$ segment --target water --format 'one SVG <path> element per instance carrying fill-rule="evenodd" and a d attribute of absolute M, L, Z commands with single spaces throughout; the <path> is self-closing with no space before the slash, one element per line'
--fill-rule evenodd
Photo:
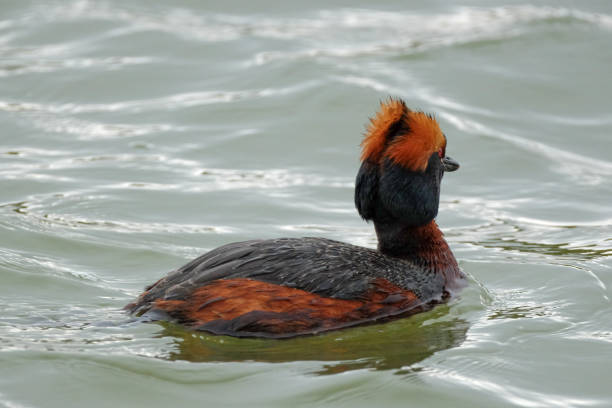
<path fill-rule="evenodd" d="M 607 1 L 553 1 L 523 2 L 475 1 L 353 2 L 333 7 L 326 2 L 200 2 L 4 0 L 0 4 L 0 342 L 0 406 L 11 408 L 86 406 L 160 406 L 177 405 L 292 407 L 309 406 L 612 407 L 609 372 L 612 364 L 612 210 L 612 169 L 610 137 L 612 130 L 612 5 Z M 396 322 L 286 341 L 243 340 L 192 333 L 172 325 L 132 323 L 120 310 L 148 284 L 202 252 L 231 241 L 282 236 L 321 236 L 372 247 L 376 244 L 372 226 L 361 221 L 353 208 L 352 196 L 363 126 L 387 95 L 403 97 L 410 107 L 435 112 L 449 140 L 448 153 L 462 164 L 460 171 L 445 176 L 439 222 L 471 283 L 459 298 L 430 312 Z"/>

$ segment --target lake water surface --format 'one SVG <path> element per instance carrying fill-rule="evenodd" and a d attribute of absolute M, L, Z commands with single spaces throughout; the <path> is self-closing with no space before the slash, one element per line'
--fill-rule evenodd
<path fill-rule="evenodd" d="M 449 1 L 257 2 L 2 0 L 0 8 L 0 406 L 8 408 L 174 406 L 247 407 L 612 407 L 612 3 L 608 1 Z M 396 322 L 289 340 L 242 340 L 190 332 L 172 325 L 134 323 L 120 310 L 146 285 L 207 250 L 231 241 L 286 236 L 321 236 L 375 248 L 374 228 L 360 219 L 353 206 L 353 188 L 364 124 L 388 95 L 404 98 L 410 107 L 435 113 L 448 138 L 448 152 L 463 168 L 445 176 L 438 221 L 471 283 L 458 298 L 429 312 Z"/>

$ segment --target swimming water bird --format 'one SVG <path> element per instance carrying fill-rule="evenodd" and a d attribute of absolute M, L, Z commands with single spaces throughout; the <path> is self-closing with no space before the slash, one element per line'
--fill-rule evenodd
<path fill-rule="evenodd" d="M 129 312 L 153 320 L 170 320 L 191 328 L 217 334 L 245 337 L 287 338 L 398 318 L 426 310 L 445 300 L 464 283 L 465 278 L 434 219 L 438 213 L 441 179 L 446 171 L 455 171 L 460 165 L 445 154 L 447 140 L 433 116 L 410 110 L 401 99 L 389 99 L 381 104 L 379 112 L 371 119 L 362 146 L 361 166 L 356 177 L 355 204 L 362 218 L 373 221 L 378 240 L 377 250 L 322 238 L 285 238 L 231 243 L 212 250 L 170 273 L 146 289 L 135 302 L 125 306 Z"/>

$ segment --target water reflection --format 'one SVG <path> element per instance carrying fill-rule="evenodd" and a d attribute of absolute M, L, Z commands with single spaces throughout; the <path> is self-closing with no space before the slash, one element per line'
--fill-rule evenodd
<path fill-rule="evenodd" d="M 545 307 L 541 306 L 509 306 L 507 307 L 503 307 L 492 310 L 490 314 L 486 317 L 488 320 L 517 319 L 532 318 L 550 316 L 551 313 L 547 311 Z"/>
<path fill-rule="evenodd" d="M 493 237 L 492 238 L 481 240 L 476 243 L 482 247 L 500 249 L 507 251 L 515 251 L 529 253 L 537 253 L 546 255 L 550 255 L 558 257 L 570 257 L 576 259 L 588 260 L 608 256 L 612 253 L 612 250 L 608 248 L 599 249 L 595 244 L 586 244 L 581 247 L 576 246 L 571 247 L 572 243 L 568 242 L 556 243 L 534 242 L 505 237 L 501 238 Z M 468 243 L 475 244 L 470 242 L 465 242 Z"/>
<path fill-rule="evenodd" d="M 282 340 L 258 339 L 238 339 L 225 336 L 217 336 L 206 333 L 189 331 L 179 326 L 164 322 L 158 323 L 164 327 L 158 337 L 173 337 L 175 348 L 168 356 L 170 360 L 184 360 L 194 362 L 234 362 L 251 361 L 266 362 L 319 361 L 330 362 L 314 374 L 325 375 L 365 368 L 380 370 L 398 369 L 421 361 L 439 351 L 458 346 L 465 340 L 469 325 L 467 321 L 458 318 L 448 319 L 448 306 L 441 306 L 429 312 L 388 323 L 337 331 L 321 335 Z"/>

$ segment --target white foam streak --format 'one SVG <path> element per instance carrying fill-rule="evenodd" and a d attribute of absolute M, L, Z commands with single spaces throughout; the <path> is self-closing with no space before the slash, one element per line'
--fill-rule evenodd
<path fill-rule="evenodd" d="M 558 164 L 552 168 L 556 171 L 590 184 L 598 184 L 608 180 L 608 177 L 612 175 L 612 163 L 606 161 L 585 156 L 548 145 L 544 143 L 496 130 L 474 120 L 452 114 L 448 112 L 443 112 L 439 115 L 453 124 L 459 129 L 466 132 L 493 138 L 509 143 L 528 152 L 542 156 L 553 162 Z"/>
<path fill-rule="evenodd" d="M 136 233 L 140 234 L 153 233 L 186 234 L 191 234 L 214 233 L 220 234 L 233 232 L 233 229 L 225 226 L 217 226 L 193 224 L 164 223 L 109 220 L 79 217 L 62 214 L 53 214 L 51 213 L 44 216 L 45 222 L 59 226 L 63 226 L 80 231 L 87 230 L 109 231 L 119 233 Z"/>
<path fill-rule="evenodd" d="M 75 135 L 78 140 L 85 140 L 108 139 L 143 136 L 148 134 L 171 131 L 178 132 L 185 130 L 185 128 L 169 124 L 111 124 L 94 122 L 59 116 L 53 117 L 39 117 L 34 119 L 31 123 L 35 126 L 45 131 L 63 134 Z"/>
<path fill-rule="evenodd" d="M 393 94 L 395 89 L 383 83 L 370 78 L 348 75 L 350 76 L 339 76 L 334 78 L 336 80 L 347 84 L 356 85 L 360 87 L 372 89 L 379 92 L 383 92 Z"/>
<path fill-rule="evenodd" d="M 518 36 L 530 32 L 534 23 L 570 19 L 597 26 L 604 29 L 612 29 L 612 16 L 563 8 L 539 7 L 525 5 L 493 8 L 459 8 L 450 13 L 429 15 L 406 12 L 388 12 L 358 9 L 320 11 L 318 18 L 308 19 L 293 19 L 291 23 L 281 20 L 264 19 L 252 30 L 257 35 L 284 38 L 303 38 L 307 45 L 304 49 L 288 52 L 268 51 L 257 53 L 251 61 L 255 66 L 278 60 L 290 60 L 304 58 L 346 58 L 370 55 L 403 55 L 417 53 L 436 48 L 476 42 L 501 40 Z M 335 38 L 332 43 L 328 38 Z"/>
<path fill-rule="evenodd" d="M 180 93 L 160 97 L 100 104 L 79 104 L 75 103 L 55 104 L 46 104 L 30 102 L 0 100 L 0 111 L 17 112 L 44 112 L 60 114 L 67 113 L 72 114 L 106 112 L 138 113 L 144 111 L 169 110 L 179 110 L 179 109 L 219 103 L 229 103 L 244 100 L 282 96 L 300 92 L 321 85 L 321 80 L 304 81 L 296 85 L 286 87 L 239 90 L 217 90 Z"/>
<path fill-rule="evenodd" d="M 612 226 L 612 218 L 588 222 L 589 221 L 585 221 L 575 222 L 574 221 L 568 222 L 560 222 L 538 219 L 533 218 L 529 217 L 514 217 L 513 220 L 521 223 L 542 226 L 546 227 L 561 228 L 566 227 L 569 225 L 573 226 L 590 227 L 599 227 Z"/>
<path fill-rule="evenodd" d="M 129 35 L 140 32 L 158 32 L 173 35 L 189 41 L 208 42 L 223 42 L 236 40 L 247 37 L 305 41 L 305 48 L 294 52 L 266 52 L 257 54 L 251 63 L 262 64 L 278 59 L 325 57 L 342 58 L 363 55 L 402 54 L 424 51 L 433 48 L 480 41 L 503 39 L 523 34 L 533 29 L 530 25 L 554 21 L 573 20 L 603 29 L 612 29 L 612 16 L 573 9 L 556 7 L 540 7 L 527 5 L 485 8 L 461 7 L 442 14 L 422 14 L 406 11 L 389 12 L 369 9 L 334 9 L 324 10 L 308 17 L 276 17 L 262 14 L 247 16 L 214 13 L 198 14 L 183 8 L 142 9 L 134 7 L 119 7 L 100 1 L 79 0 L 67 5 L 63 2 L 51 7 L 47 5 L 32 12 L 20 20 L 7 23 L 9 27 L 46 23 L 58 23 L 75 21 L 96 20 L 123 24 L 118 28 L 113 28 L 97 39 Z M 53 50 L 46 46 L 54 54 L 67 54 L 71 49 Z"/>
<path fill-rule="evenodd" d="M 157 13 L 134 8 L 122 8 L 100 1 L 78 0 L 67 6 L 64 2 L 60 2 L 57 6 L 53 7 L 46 6 L 35 11 L 26 17 L 22 23 L 29 23 L 42 20 L 52 23 L 89 20 L 98 20 L 115 22 L 121 22 L 129 28 L 121 30 L 121 34 L 149 31 L 166 32 L 189 40 L 208 41 L 212 42 L 233 40 L 241 36 L 241 27 L 236 27 L 231 24 L 223 23 L 218 23 L 214 17 L 197 15 L 185 9 L 164 9 Z"/>
<path fill-rule="evenodd" d="M 31 406 L 29 405 L 25 405 L 20 403 L 12 402 L 14 401 L 9 401 L 3 393 L 0 393 L 0 403 L 4 405 L 7 408 L 31 408 Z"/>
<path fill-rule="evenodd" d="M 299 186 L 321 186 L 343 188 L 353 188 L 353 181 L 344 177 L 333 177 L 302 173 L 298 171 L 285 169 L 248 170 L 226 169 L 207 169 L 199 172 L 215 183 L 211 187 L 215 190 L 225 190 L 259 188 L 274 188 L 278 189 Z"/>
<path fill-rule="evenodd" d="M 531 112 L 530 115 L 536 118 L 545 120 L 548 122 L 555 123 L 566 126 L 586 127 L 589 126 L 595 127 L 602 126 L 607 126 L 612 125 L 612 115 L 605 115 L 594 117 L 566 117 L 548 114 L 533 112 Z"/>
<path fill-rule="evenodd" d="M 125 66 L 148 64 L 156 60 L 150 57 L 116 57 L 94 58 L 69 58 L 63 59 L 39 58 L 43 55 L 39 55 L 37 59 L 33 60 L 28 59 L 27 63 L 20 63 L 26 59 L 22 57 L 17 62 L 10 64 L 5 63 L 4 66 L 0 65 L 0 77 L 5 77 L 24 74 L 35 73 L 46 73 L 64 69 L 75 69 L 100 68 L 112 70 L 118 69 Z M 37 54 L 44 54 L 45 46 L 37 50 Z M 62 50 L 54 50 L 55 53 L 62 54 Z"/>

